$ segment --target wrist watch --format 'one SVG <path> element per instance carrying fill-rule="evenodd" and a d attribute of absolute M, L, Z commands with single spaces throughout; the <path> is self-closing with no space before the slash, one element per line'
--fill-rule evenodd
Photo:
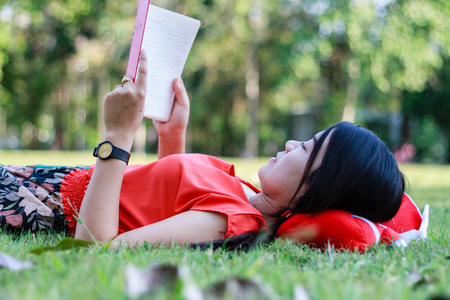
<path fill-rule="evenodd" d="M 101 159 L 105 160 L 110 158 L 114 158 L 119 159 L 123 161 L 128 165 L 129 160 L 130 156 L 130 153 L 120 148 L 114 146 L 111 142 L 107 140 L 98 144 L 99 145 L 95 148 L 93 153 L 94 157 L 98 157 Z"/>

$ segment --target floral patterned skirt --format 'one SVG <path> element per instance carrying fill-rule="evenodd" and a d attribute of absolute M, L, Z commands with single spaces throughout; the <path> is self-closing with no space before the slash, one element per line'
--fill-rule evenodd
<path fill-rule="evenodd" d="M 0 226 L 9 229 L 37 231 L 41 230 L 59 232 L 67 230 L 68 222 L 64 213 L 63 201 L 60 191 L 61 185 L 66 175 L 76 169 L 84 169 L 89 168 L 84 166 L 70 167 L 40 166 L 12 166 L 0 165 Z"/>

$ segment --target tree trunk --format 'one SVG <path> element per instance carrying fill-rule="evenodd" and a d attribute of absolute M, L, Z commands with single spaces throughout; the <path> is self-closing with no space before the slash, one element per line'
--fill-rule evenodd
<path fill-rule="evenodd" d="M 105 95 L 109 92 L 110 92 L 110 79 L 109 75 L 105 75 L 104 78 L 100 78 L 99 80 L 98 97 L 97 118 L 97 140 L 100 141 L 103 139 L 105 128 L 104 129 L 103 116 L 103 103 Z"/>
<path fill-rule="evenodd" d="M 356 119 L 356 106 L 359 93 L 359 89 L 351 80 L 348 84 L 347 93 L 345 104 L 342 117 L 342 121 L 346 121 L 354 123 Z"/>
<path fill-rule="evenodd" d="M 147 129 L 145 120 L 143 120 L 138 129 L 135 135 L 133 143 L 133 152 L 143 154 L 145 153 L 146 143 L 147 133 Z"/>
<path fill-rule="evenodd" d="M 6 138 L 7 136 L 7 118 L 6 111 L 2 109 L 1 104 L 0 102 L 0 137 Z"/>
<path fill-rule="evenodd" d="M 67 146 L 66 139 L 68 128 L 68 123 L 67 116 L 66 112 L 68 108 L 70 99 L 70 94 L 64 80 L 52 95 L 52 103 L 54 119 L 53 120 L 54 124 L 55 136 L 54 140 L 51 146 L 51 150 L 67 150 Z"/>
<path fill-rule="evenodd" d="M 263 12 L 262 3 L 260 0 L 253 0 L 248 17 L 252 35 L 249 42 L 246 54 L 246 84 L 245 88 L 247 104 L 248 128 L 246 138 L 246 147 L 245 156 L 251 158 L 258 157 L 259 139 L 259 114 L 260 92 L 260 72 L 258 60 L 258 46 L 264 38 L 266 25 Z"/>
<path fill-rule="evenodd" d="M 257 60 L 257 46 L 253 43 L 249 45 L 246 57 L 246 86 L 247 112 L 249 123 L 246 138 L 246 151 L 245 156 L 248 157 L 253 158 L 258 156 L 258 141 L 259 137 L 258 130 L 258 123 L 259 101 L 260 92 L 259 85 L 259 68 Z"/>

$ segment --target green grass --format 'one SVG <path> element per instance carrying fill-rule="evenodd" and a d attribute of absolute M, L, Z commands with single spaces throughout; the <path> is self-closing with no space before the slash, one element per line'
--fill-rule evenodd
<path fill-rule="evenodd" d="M 408 192 L 422 210 L 424 204 L 431 204 L 429 236 L 426 240 L 413 242 L 406 249 L 375 247 L 363 255 L 350 252 L 320 251 L 286 242 L 279 242 L 245 253 L 229 253 L 221 251 L 198 251 L 181 247 L 161 248 L 142 247 L 132 250 L 105 251 L 99 245 L 86 249 L 76 249 L 65 251 L 46 252 L 41 255 L 29 254 L 30 250 L 36 247 L 55 244 L 64 237 L 56 234 L 25 234 L 18 236 L 0 232 L 0 251 L 22 260 L 31 260 L 35 262 L 35 267 L 17 272 L 0 268 L 0 299 L 128 299 L 125 286 L 126 270 L 129 263 L 141 268 L 147 268 L 151 263 L 168 264 L 187 267 L 199 288 L 205 289 L 218 282 L 236 277 L 257 278 L 267 286 L 271 287 L 282 299 L 293 299 L 295 285 L 302 285 L 311 299 L 430 299 L 440 297 L 450 298 L 450 234 L 449 230 L 450 186 L 450 166 L 404 165 L 402 169 L 409 180 Z M 73 165 L 94 163 L 90 153 L 39 153 L 29 152 L 21 157 L 12 152 L 0 151 L 1 164 L 30 164 L 39 163 Z M 252 181 L 259 167 L 267 159 L 251 160 L 232 159 L 239 175 Z M 179 291 L 165 290 L 159 299 L 182 299 Z M 155 160 L 155 156 L 141 157 L 139 162 L 135 154 L 136 163 Z M 413 275 L 419 275 L 416 280 Z"/>

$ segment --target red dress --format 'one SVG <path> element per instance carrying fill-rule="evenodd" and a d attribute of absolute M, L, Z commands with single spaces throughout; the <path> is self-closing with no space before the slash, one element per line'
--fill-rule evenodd
<path fill-rule="evenodd" d="M 225 237 L 237 235 L 259 230 L 267 226 L 260 212 L 250 205 L 241 184 L 242 181 L 251 186 L 256 192 L 260 192 L 257 188 L 249 184 L 235 175 L 234 166 L 220 159 L 210 156 L 198 154 L 181 154 L 179 155 L 172 155 L 146 165 L 128 166 L 125 172 L 120 197 L 119 220 L 119 234 L 157 222 L 190 210 L 214 212 L 226 215 L 228 224 Z M 74 230 L 76 224 L 74 218 L 70 216 L 73 212 L 72 206 L 79 208 L 93 170 L 76 170 L 64 178 L 61 188 L 66 216 L 69 220 L 69 231 Z"/>

